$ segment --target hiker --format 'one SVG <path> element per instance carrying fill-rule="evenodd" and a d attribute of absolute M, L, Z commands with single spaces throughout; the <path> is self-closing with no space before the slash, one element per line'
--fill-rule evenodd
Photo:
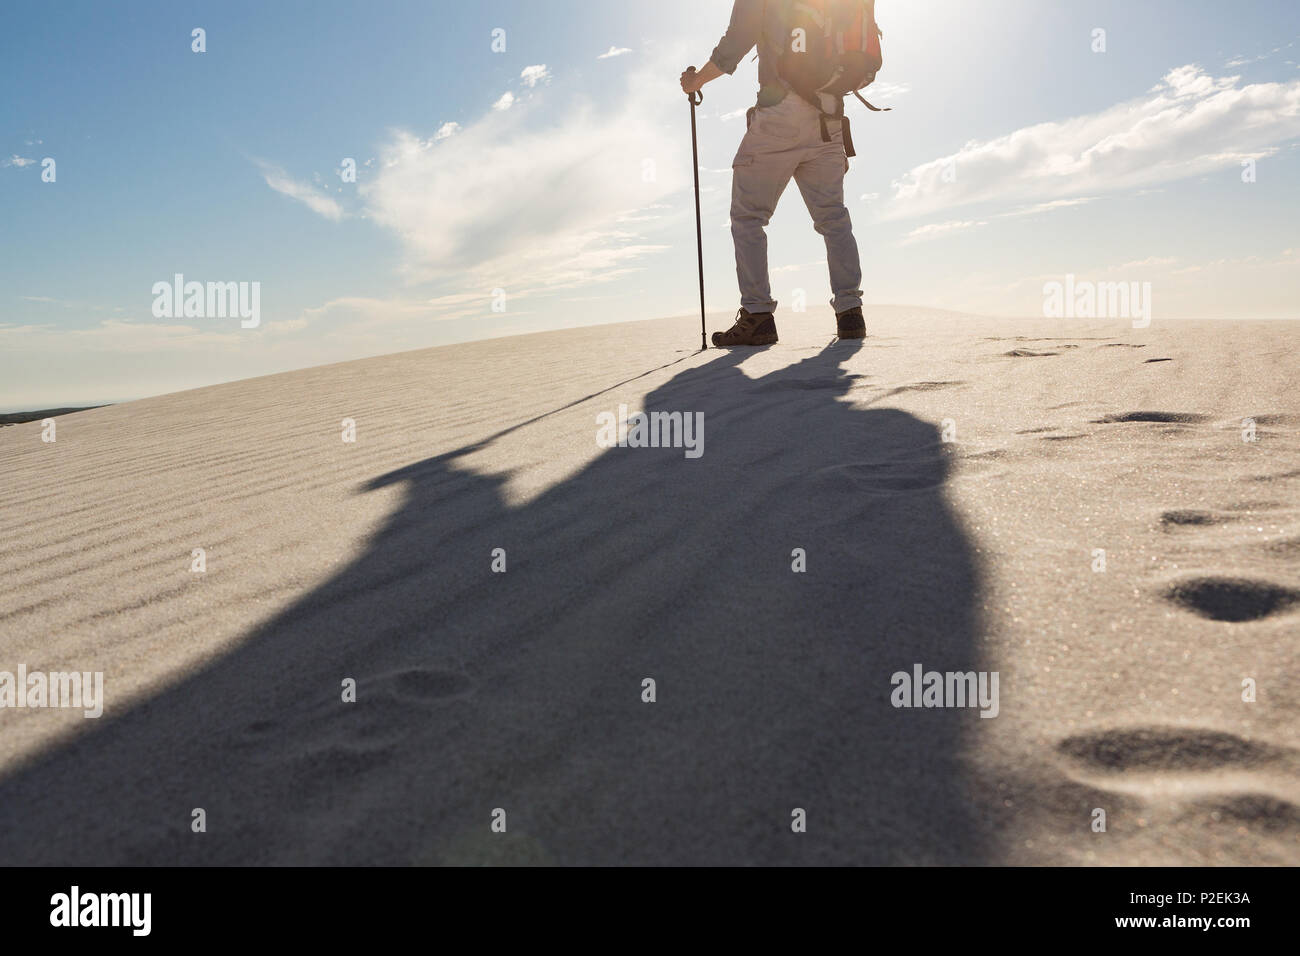
<path fill-rule="evenodd" d="M 769 277 L 765 229 L 788 182 L 794 178 L 818 232 L 824 237 L 839 338 L 864 338 L 860 259 L 843 193 L 843 181 L 853 149 L 847 121 L 843 116 L 843 93 L 859 90 L 860 75 L 851 77 L 844 92 L 818 93 L 823 86 L 810 84 L 798 54 L 814 60 L 812 73 L 819 74 L 824 31 L 813 26 L 820 9 L 835 4 L 803 3 L 799 14 L 790 0 L 735 0 L 729 27 L 703 69 L 690 68 L 681 75 L 681 89 L 690 95 L 720 75 L 733 74 L 740 61 L 757 45 L 759 90 L 756 105 L 747 112 L 747 129 L 734 159 L 730 221 L 742 304 L 732 328 L 712 335 L 715 347 L 768 345 L 778 341 Z M 849 4 L 865 13 L 865 21 L 852 24 L 864 36 L 869 29 L 876 57 L 869 67 L 871 79 L 879 65 L 879 47 L 872 3 Z M 795 50 L 794 33 L 807 37 L 806 48 Z"/>

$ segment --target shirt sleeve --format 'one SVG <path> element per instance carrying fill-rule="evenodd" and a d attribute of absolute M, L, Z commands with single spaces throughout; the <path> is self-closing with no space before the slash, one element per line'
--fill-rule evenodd
<path fill-rule="evenodd" d="M 733 74 L 742 59 L 755 47 L 761 37 L 764 0 L 735 0 L 728 29 L 711 55 L 710 61 L 726 74 Z"/>

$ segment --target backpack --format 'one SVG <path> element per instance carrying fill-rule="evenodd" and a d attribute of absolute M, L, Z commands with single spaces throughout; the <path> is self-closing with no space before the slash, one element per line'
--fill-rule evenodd
<path fill-rule="evenodd" d="M 790 40 L 778 64 L 778 73 L 794 92 L 820 111 L 822 141 L 831 142 L 826 119 L 841 119 L 846 156 L 854 156 L 849 120 L 844 114 L 844 95 L 851 93 L 872 111 L 890 111 L 873 106 L 859 92 L 873 82 L 882 65 L 881 31 L 875 20 L 875 0 L 792 0 L 788 17 Z"/>

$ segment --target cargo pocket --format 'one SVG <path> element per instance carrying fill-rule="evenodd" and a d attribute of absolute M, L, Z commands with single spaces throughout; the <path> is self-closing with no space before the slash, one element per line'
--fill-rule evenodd
<path fill-rule="evenodd" d="M 799 136 L 799 129 L 793 125 L 771 117 L 759 117 L 756 127 L 760 134 L 770 139 L 785 142 L 791 142 Z"/>

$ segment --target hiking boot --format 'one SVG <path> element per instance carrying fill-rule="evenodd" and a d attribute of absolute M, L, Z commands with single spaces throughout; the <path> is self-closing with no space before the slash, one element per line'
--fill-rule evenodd
<path fill-rule="evenodd" d="M 837 313 L 837 321 L 838 337 L 842 339 L 859 339 L 865 337 L 865 324 L 861 307 L 854 307 L 843 312 Z"/>
<path fill-rule="evenodd" d="M 732 327 L 724 332 L 713 332 L 712 342 L 715 347 L 722 348 L 736 346 L 758 346 L 774 344 L 779 340 L 772 313 L 750 313 L 741 307 Z"/>

